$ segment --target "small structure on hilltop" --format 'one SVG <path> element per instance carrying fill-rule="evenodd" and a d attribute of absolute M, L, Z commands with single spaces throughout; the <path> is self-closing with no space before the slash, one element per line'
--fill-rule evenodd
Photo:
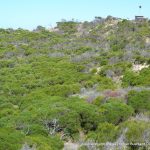
<path fill-rule="evenodd" d="M 135 16 L 135 21 L 141 21 L 145 20 L 144 16 Z"/>

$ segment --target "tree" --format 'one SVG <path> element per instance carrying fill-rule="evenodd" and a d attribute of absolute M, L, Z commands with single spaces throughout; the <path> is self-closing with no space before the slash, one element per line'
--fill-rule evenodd
<path fill-rule="evenodd" d="M 39 26 L 36 27 L 35 31 L 45 31 L 47 29 L 44 27 L 39 25 Z"/>

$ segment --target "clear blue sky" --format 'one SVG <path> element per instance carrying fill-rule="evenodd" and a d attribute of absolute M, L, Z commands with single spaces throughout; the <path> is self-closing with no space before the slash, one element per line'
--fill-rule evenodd
<path fill-rule="evenodd" d="M 142 9 L 141 14 L 149 18 L 150 18 L 150 0 L 0 0 L 0 27 L 3 28 L 17 28 L 21 27 L 22 28 L 31 29 L 36 28 L 37 25 L 41 25 L 46 27 L 55 26 L 56 22 L 61 20 L 62 19 L 66 19 L 68 20 L 73 18 L 82 21 L 86 20 L 90 21 L 91 20 L 96 16 L 106 17 L 107 15 L 111 15 L 116 17 L 127 18 L 133 19 L 135 15 L 139 13 L 138 8 L 139 5 L 142 5 Z"/>

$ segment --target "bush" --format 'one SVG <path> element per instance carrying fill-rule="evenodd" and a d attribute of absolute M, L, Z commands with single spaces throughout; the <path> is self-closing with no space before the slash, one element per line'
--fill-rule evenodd
<path fill-rule="evenodd" d="M 14 129 L 6 128 L 0 128 L 0 150 L 16 150 L 21 149 L 24 139 L 24 135 L 19 132 L 20 131 L 15 131 Z"/>
<path fill-rule="evenodd" d="M 126 138 L 125 142 L 130 143 L 149 143 L 150 141 L 150 124 L 146 123 L 147 122 L 135 121 L 129 121 L 125 122 L 122 126 L 122 127 L 127 129 L 127 132 L 125 134 L 125 140 Z"/>
<path fill-rule="evenodd" d="M 63 148 L 63 143 L 59 138 L 55 136 L 52 137 L 48 136 L 50 137 L 46 137 L 39 135 L 33 135 L 35 136 L 30 136 L 26 137 L 26 140 L 25 140 L 27 144 L 28 145 L 32 148 L 35 148 L 39 150 L 59 150 Z"/>
<path fill-rule="evenodd" d="M 64 32 L 67 33 L 72 34 L 70 33 L 75 33 L 77 31 L 77 27 L 78 23 L 73 21 L 69 21 L 65 22 L 67 21 L 61 21 L 63 22 L 58 22 L 57 25 L 58 28 Z"/>
<path fill-rule="evenodd" d="M 150 92 L 148 91 L 143 91 L 139 92 L 135 91 L 130 91 L 128 95 L 128 105 L 132 106 L 135 110 L 135 112 L 142 112 L 150 110 Z"/>
<path fill-rule="evenodd" d="M 115 125 L 105 122 L 107 123 L 100 123 L 97 130 L 95 131 L 97 132 L 90 132 L 87 137 L 87 138 L 95 141 L 96 142 L 103 143 L 107 142 L 111 142 L 115 141 L 118 135 L 118 127 L 115 126 Z"/>
<path fill-rule="evenodd" d="M 111 101 L 110 101 L 104 104 L 100 107 L 100 113 L 101 111 L 102 120 L 100 121 L 104 121 L 115 124 L 116 125 L 117 125 L 122 122 L 129 118 L 133 113 L 134 112 L 132 107 L 125 104 L 121 102 L 117 101 L 113 101 L 115 100 Z"/>
<path fill-rule="evenodd" d="M 122 86 L 125 87 L 131 86 L 135 86 L 139 84 L 138 75 L 136 73 L 129 71 L 125 72 L 125 73 L 122 80 Z"/>
<path fill-rule="evenodd" d="M 122 80 L 122 86 L 126 87 L 131 86 L 149 86 L 150 84 L 150 68 L 144 68 L 146 69 L 142 69 L 139 73 L 135 73 L 131 71 L 129 71 L 125 72 L 125 73 Z"/>
<path fill-rule="evenodd" d="M 93 100 L 92 104 L 99 106 L 101 106 L 104 102 L 104 100 L 105 98 L 101 96 L 98 97 L 94 100 Z"/>

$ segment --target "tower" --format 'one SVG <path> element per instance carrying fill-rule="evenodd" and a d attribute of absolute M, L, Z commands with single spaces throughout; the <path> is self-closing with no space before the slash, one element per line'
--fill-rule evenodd
<path fill-rule="evenodd" d="M 144 16 L 141 15 L 142 6 L 140 4 L 139 7 L 139 14 L 135 16 L 135 20 L 138 21 L 143 21 L 144 20 Z"/>

